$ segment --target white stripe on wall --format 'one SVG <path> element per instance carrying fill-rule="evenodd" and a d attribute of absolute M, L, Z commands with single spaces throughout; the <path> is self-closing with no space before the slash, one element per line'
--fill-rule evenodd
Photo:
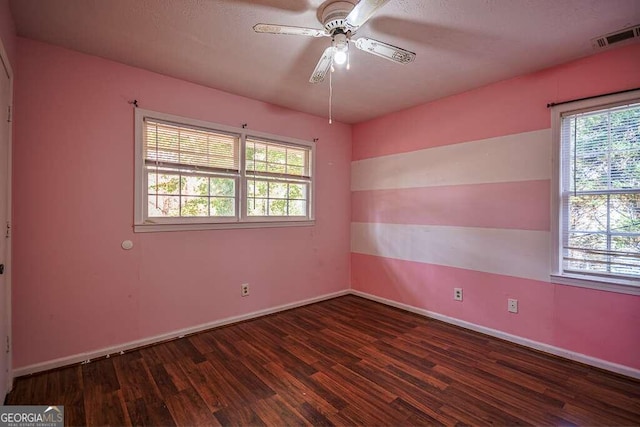
<path fill-rule="evenodd" d="M 551 179 L 551 129 L 533 131 L 480 140 L 367 159 L 351 162 L 351 191 L 471 184 Z"/>
<path fill-rule="evenodd" d="M 447 266 L 544 281 L 549 281 L 549 232 L 541 231 L 445 226 L 392 224 L 376 223 L 351 223 L 351 250 L 356 253 Z"/>

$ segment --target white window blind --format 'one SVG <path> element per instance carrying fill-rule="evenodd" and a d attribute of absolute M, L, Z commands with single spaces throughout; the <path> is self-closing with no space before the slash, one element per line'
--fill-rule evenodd
<path fill-rule="evenodd" d="M 229 134 L 209 130 L 186 127 L 182 125 L 161 122 L 146 118 L 145 123 L 145 135 L 144 155 L 146 164 L 158 165 L 194 171 L 237 172 L 239 163 L 238 153 L 239 135 Z"/>
<path fill-rule="evenodd" d="M 562 271 L 575 274 L 629 280 L 640 280 L 640 103 L 634 103 L 602 109 L 563 114 L 561 118 L 561 189 Z"/>
<path fill-rule="evenodd" d="M 309 217 L 311 181 L 311 147 L 289 145 L 255 138 L 247 136 L 246 143 L 247 204 L 247 215 L 253 217 L 279 217 Z"/>
<path fill-rule="evenodd" d="M 148 191 L 147 204 L 147 216 L 151 218 L 184 217 L 227 217 L 234 218 L 236 214 L 236 192 L 239 163 L 238 147 L 240 139 L 239 135 L 159 121 L 154 119 L 144 118 L 144 141 L 143 152 Z"/>

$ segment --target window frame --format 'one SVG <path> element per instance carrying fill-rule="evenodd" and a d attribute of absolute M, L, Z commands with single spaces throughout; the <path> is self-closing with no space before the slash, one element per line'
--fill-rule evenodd
<path fill-rule="evenodd" d="M 247 172 L 245 163 L 246 161 L 246 147 L 247 139 L 254 139 L 267 144 L 272 144 L 281 146 L 300 147 L 300 144 L 296 144 L 285 141 L 281 139 L 279 140 L 273 138 L 259 137 L 254 132 L 245 134 L 241 144 L 244 155 L 242 155 L 244 179 L 241 180 L 244 194 L 248 194 L 247 188 L 249 180 L 259 180 L 269 182 L 285 182 L 289 183 L 293 181 L 299 182 L 308 180 L 308 191 L 311 196 L 313 193 L 313 184 L 314 180 L 313 161 L 315 157 L 313 149 L 308 153 L 310 158 L 309 167 L 309 177 L 301 176 L 298 178 L 286 178 L 274 173 L 255 171 Z M 248 209 L 246 205 L 248 202 L 248 197 L 243 197 L 241 201 L 242 209 L 241 213 L 243 222 L 267 222 L 278 221 L 278 219 L 283 217 L 257 216 L 252 216 L 248 215 Z M 313 203 L 309 202 L 306 209 L 311 217 L 312 211 Z M 306 220 L 299 217 L 287 217 L 295 221 Z"/>
<path fill-rule="evenodd" d="M 261 132 L 245 128 L 239 128 L 201 120 L 143 109 L 136 107 L 134 117 L 135 139 L 134 204 L 134 232 L 151 232 L 241 228 L 311 226 L 315 224 L 316 145 L 314 141 L 308 141 Z M 238 172 L 235 176 L 235 217 L 154 217 L 150 219 L 147 212 L 148 184 L 145 170 L 144 147 L 144 122 L 145 118 L 196 128 L 238 135 Z M 274 142 L 273 143 L 308 149 L 310 158 L 309 169 L 310 174 L 307 201 L 308 216 L 303 217 L 267 216 L 249 216 L 247 209 L 247 180 L 253 177 L 245 171 L 246 153 L 246 139 L 251 137 Z"/>
<path fill-rule="evenodd" d="M 550 281 L 556 284 L 567 285 L 634 295 L 640 295 L 640 280 L 606 277 L 591 275 L 583 275 L 576 273 L 563 271 L 562 257 L 563 241 L 563 220 L 564 216 L 562 204 L 562 153 L 563 149 L 561 137 L 562 133 L 562 115 L 600 110 L 632 103 L 640 102 L 640 89 L 628 92 L 581 100 L 565 103 L 551 107 L 552 143 L 552 154 L 551 229 L 551 257 L 550 264 L 551 268 Z"/>

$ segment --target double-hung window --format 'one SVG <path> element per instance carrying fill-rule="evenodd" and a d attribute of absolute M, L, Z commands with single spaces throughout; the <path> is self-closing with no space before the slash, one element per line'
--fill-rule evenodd
<path fill-rule="evenodd" d="M 557 220 L 554 225 L 555 245 L 553 264 L 555 281 L 593 287 L 640 294 L 640 92 L 606 99 L 596 99 L 553 107 L 554 135 L 557 140 L 558 167 L 556 183 L 558 190 L 553 204 L 557 214 Z"/>
<path fill-rule="evenodd" d="M 248 136 L 245 143 L 245 159 L 247 206 L 247 216 L 252 217 L 262 217 L 283 216 L 306 217 L 309 208 L 308 197 L 311 187 L 310 150 L 294 145 L 289 145 Z"/>
<path fill-rule="evenodd" d="M 136 158 L 135 231 L 165 231 L 215 228 L 300 225 L 312 224 L 313 219 L 313 177 L 314 143 L 282 137 L 149 111 L 136 108 Z"/>

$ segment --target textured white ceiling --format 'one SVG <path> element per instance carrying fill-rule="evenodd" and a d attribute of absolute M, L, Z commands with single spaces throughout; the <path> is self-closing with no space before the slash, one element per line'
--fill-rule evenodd
<path fill-rule="evenodd" d="M 307 82 L 311 73 L 330 39 L 253 33 L 252 26 L 258 22 L 321 28 L 316 14 L 322 0 L 10 0 L 18 35 L 43 41 L 263 101 L 322 116 L 328 116 L 328 81 L 314 85 Z M 640 23 L 640 0 L 392 0 L 356 34 L 380 40 L 415 52 L 418 58 L 411 64 L 399 65 L 354 49 L 351 56 L 351 70 L 338 69 L 334 74 L 334 119 L 348 123 L 360 122 L 387 113 L 595 53 L 589 39 Z"/>

